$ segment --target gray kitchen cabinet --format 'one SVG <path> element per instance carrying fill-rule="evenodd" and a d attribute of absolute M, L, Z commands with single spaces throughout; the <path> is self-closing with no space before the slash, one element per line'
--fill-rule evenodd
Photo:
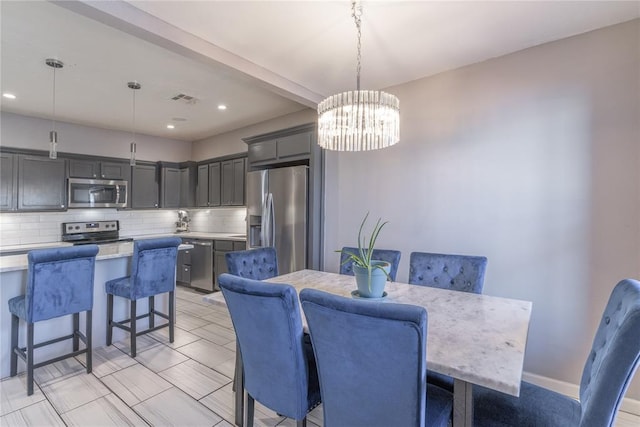
<path fill-rule="evenodd" d="M 18 155 L 18 210 L 66 210 L 66 160 L 61 158 L 53 159 L 43 156 L 27 155 Z"/>
<path fill-rule="evenodd" d="M 224 206 L 241 206 L 245 204 L 244 196 L 245 190 L 246 159 L 239 158 L 221 162 L 222 177 L 221 185 L 222 191 L 222 199 L 221 204 Z"/>
<path fill-rule="evenodd" d="M 248 159 L 250 168 L 273 165 L 278 163 L 293 162 L 305 160 L 309 159 L 312 152 L 313 144 L 315 137 L 315 124 L 307 124 L 284 130 L 242 139 L 248 144 Z"/>
<path fill-rule="evenodd" d="M 242 250 L 246 250 L 246 241 L 217 240 L 214 240 L 214 267 L 215 289 L 219 289 L 218 280 L 219 275 L 228 272 L 225 254 L 229 252 Z"/>
<path fill-rule="evenodd" d="M 69 159 L 69 177 L 80 178 L 102 179 L 115 180 L 124 180 L 129 181 L 131 174 L 131 167 L 128 162 L 120 162 L 78 159 Z"/>
<path fill-rule="evenodd" d="M 9 153 L 0 153 L 0 210 L 8 211 L 9 210 L 16 210 L 17 206 L 17 159 L 16 155 Z"/>
<path fill-rule="evenodd" d="M 186 162 L 181 164 L 180 173 L 180 197 L 179 206 L 185 208 L 196 206 L 196 194 L 197 170 L 195 162 Z"/>
<path fill-rule="evenodd" d="M 159 208 L 159 186 L 157 165 L 137 164 L 132 169 L 131 202 L 131 208 L 136 209 Z"/>
<path fill-rule="evenodd" d="M 187 249 L 178 251 L 177 263 L 176 276 L 176 281 L 185 284 L 190 285 L 191 281 L 191 249 Z"/>
<path fill-rule="evenodd" d="M 161 172 L 161 207 L 166 208 L 176 208 L 180 207 L 181 195 L 181 170 L 177 167 L 162 167 Z"/>
<path fill-rule="evenodd" d="M 219 161 L 198 166 L 198 170 L 197 174 L 198 178 L 197 185 L 197 206 L 202 207 L 213 207 L 221 205 L 221 166 Z"/>

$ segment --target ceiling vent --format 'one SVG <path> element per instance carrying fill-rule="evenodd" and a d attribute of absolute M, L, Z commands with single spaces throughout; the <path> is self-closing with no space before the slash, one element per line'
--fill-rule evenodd
<path fill-rule="evenodd" d="M 172 97 L 171 100 L 178 101 L 182 101 L 187 104 L 196 104 L 198 101 L 198 99 L 192 96 L 182 93 L 178 93 L 178 94 Z"/>

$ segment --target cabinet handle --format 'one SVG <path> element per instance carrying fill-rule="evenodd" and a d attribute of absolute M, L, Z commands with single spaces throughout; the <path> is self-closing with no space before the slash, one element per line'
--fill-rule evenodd
<path fill-rule="evenodd" d="M 156 203 L 155 202 L 154 207 L 158 207 L 158 203 Z"/>
<path fill-rule="evenodd" d="M 96 174 L 93 174 L 94 179 L 96 176 Z"/>
<path fill-rule="evenodd" d="M 61 204 L 60 207 L 63 208 L 66 206 L 63 204 Z"/>
<path fill-rule="evenodd" d="M 103 174 L 100 176 L 103 178 L 105 178 L 105 175 Z"/>

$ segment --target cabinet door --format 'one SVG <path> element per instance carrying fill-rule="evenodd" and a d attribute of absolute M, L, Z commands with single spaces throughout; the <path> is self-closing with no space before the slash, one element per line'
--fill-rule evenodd
<path fill-rule="evenodd" d="M 131 207 L 135 209 L 144 208 L 156 208 L 159 206 L 158 199 L 159 190 L 157 168 L 155 165 L 137 165 L 133 167 Z"/>
<path fill-rule="evenodd" d="M 162 180 L 161 185 L 162 197 L 161 202 L 163 208 L 176 208 L 180 206 L 180 195 L 181 173 L 180 169 L 166 167 L 162 169 Z"/>
<path fill-rule="evenodd" d="M 87 160 L 69 159 L 69 177 L 80 178 L 90 178 L 92 179 L 99 178 L 99 173 L 100 167 L 99 162 L 91 160 Z"/>
<path fill-rule="evenodd" d="M 102 179 L 117 180 L 124 180 L 129 181 L 131 176 L 131 167 L 129 163 L 121 162 L 101 162 L 100 167 L 100 176 Z"/>
<path fill-rule="evenodd" d="M 246 160 L 246 159 L 237 159 L 233 160 L 233 171 L 234 177 L 233 192 L 231 201 L 231 205 L 238 206 L 243 206 L 245 203 L 244 197 L 245 191 Z"/>
<path fill-rule="evenodd" d="M 233 204 L 234 177 L 233 162 L 232 160 L 221 162 L 221 190 L 222 196 L 221 204 L 224 206 L 228 206 Z"/>
<path fill-rule="evenodd" d="M 248 149 L 248 156 L 251 163 L 264 163 L 277 160 L 277 155 L 276 140 L 269 140 L 260 142 L 249 144 Z"/>
<path fill-rule="evenodd" d="M 209 165 L 206 164 L 198 166 L 197 177 L 196 203 L 198 207 L 207 207 L 209 202 L 208 196 L 209 190 Z"/>
<path fill-rule="evenodd" d="M 277 141 L 277 152 L 279 160 L 285 160 L 302 156 L 309 156 L 311 149 L 311 142 L 313 134 L 312 132 L 303 132 L 305 133 L 295 134 L 280 138 Z"/>
<path fill-rule="evenodd" d="M 17 174 L 16 157 L 14 154 L 6 153 L 0 153 L 0 210 L 15 210 L 17 206 Z"/>
<path fill-rule="evenodd" d="M 221 206 L 221 164 L 218 162 L 209 164 L 209 177 L 208 181 L 209 185 L 208 192 L 208 206 Z"/>
<path fill-rule="evenodd" d="M 226 252 L 222 251 L 214 251 L 214 268 L 215 288 L 219 290 L 218 278 L 220 274 L 227 273 L 228 271 L 225 256 Z"/>
<path fill-rule="evenodd" d="M 18 155 L 18 210 L 64 210 L 66 206 L 66 164 L 64 159 L 52 159 L 42 156 Z"/>

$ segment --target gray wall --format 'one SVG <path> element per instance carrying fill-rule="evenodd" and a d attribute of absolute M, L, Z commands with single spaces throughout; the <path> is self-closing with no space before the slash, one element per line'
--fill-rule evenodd
<path fill-rule="evenodd" d="M 624 277 L 640 278 L 640 20 L 634 21 L 536 47 L 387 89 L 399 97 L 401 110 L 401 143 L 386 150 L 364 153 L 326 153 L 326 190 L 325 255 L 327 271 L 338 271 L 338 256 L 333 250 L 355 243 L 359 223 L 366 212 L 389 221 L 380 238 L 379 247 L 401 249 L 403 254 L 398 281 L 406 281 L 410 251 L 484 255 L 489 259 L 484 293 L 534 302 L 524 369 L 528 372 L 577 384 L 603 309 L 613 286 Z M 626 396 L 640 400 L 640 378 L 636 378 Z"/>
<path fill-rule="evenodd" d="M 58 151 L 63 152 L 112 157 L 129 158 L 130 144 L 133 136 L 128 132 L 92 127 L 56 121 L 56 128 L 58 135 Z M 49 151 L 49 132 L 51 128 L 51 120 L 43 119 L 10 113 L 4 112 L 0 115 L 1 137 L 0 144 L 4 146 L 42 150 Z M 182 141 L 157 137 L 141 134 L 136 134 L 137 160 L 179 162 L 191 159 L 191 143 Z"/>

